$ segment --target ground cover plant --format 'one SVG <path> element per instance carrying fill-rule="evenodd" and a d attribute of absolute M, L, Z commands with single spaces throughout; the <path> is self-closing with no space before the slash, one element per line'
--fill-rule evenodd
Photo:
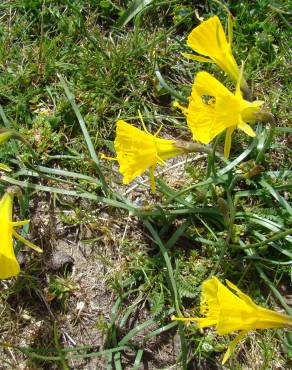
<path fill-rule="evenodd" d="M 291 188 L 289 106 L 289 46 L 291 10 L 286 3 L 265 0 L 233 2 L 207 1 L 109 0 L 95 1 L 3 0 L 0 5 L 1 23 L 0 117 L 0 191 L 0 369 L 222 369 L 288 369 L 291 352 L 291 219 L 290 192 Z"/>

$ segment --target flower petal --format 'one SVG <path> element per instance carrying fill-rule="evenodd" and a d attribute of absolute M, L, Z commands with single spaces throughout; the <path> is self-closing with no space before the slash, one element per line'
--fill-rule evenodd
<path fill-rule="evenodd" d="M 226 363 L 227 359 L 228 360 L 235 350 L 236 347 L 239 342 L 243 340 L 247 333 L 247 331 L 241 331 L 232 341 L 229 345 L 227 350 L 224 356 L 222 361 L 222 365 Z"/>
<path fill-rule="evenodd" d="M 189 59 L 194 60 L 199 62 L 208 63 L 214 63 L 214 61 L 212 59 L 200 56 L 194 55 L 196 54 L 182 53 L 183 56 Z"/>
<path fill-rule="evenodd" d="M 229 127 L 226 131 L 225 137 L 224 154 L 224 158 L 226 159 L 230 158 L 229 157 L 231 146 L 231 138 L 236 126 L 231 126 L 233 127 Z"/>
<path fill-rule="evenodd" d="M 9 254 L 7 253 L 0 253 L 0 279 L 7 279 L 15 276 L 19 274 L 20 270 L 20 267 L 18 262 L 15 256 L 13 249 L 12 249 Z"/>
<path fill-rule="evenodd" d="M 202 71 L 197 74 L 194 80 L 194 82 L 192 91 L 192 95 L 194 90 L 198 95 L 203 96 L 212 96 L 216 98 L 219 95 L 225 95 L 223 96 L 233 95 L 225 86 L 214 77 L 206 71 Z"/>
<path fill-rule="evenodd" d="M 238 128 L 245 132 L 248 136 L 253 137 L 257 136 L 256 135 L 256 134 L 252 128 L 246 123 L 244 121 L 240 120 L 240 122 L 238 124 Z"/>
<path fill-rule="evenodd" d="M 233 80 L 237 81 L 239 73 L 239 69 L 231 51 L 231 43 L 228 43 L 221 23 L 218 17 L 215 16 L 203 22 L 192 31 L 188 37 L 187 42 L 188 46 L 198 53 L 208 57 L 230 76 Z M 232 40 L 231 23 L 229 21 L 229 35 L 231 42 Z"/>
<path fill-rule="evenodd" d="M 226 48 L 227 44 L 227 40 L 221 23 L 218 17 L 214 16 L 203 22 L 192 31 L 189 35 L 187 40 L 187 44 L 195 51 L 200 54 L 202 54 L 211 58 L 220 57 L 222 52 L 220 48 Z"/>
<path fill-rule="evenodd" d="M 21 226 L 31 223 L 30 222 L 30 220 L 22 220 L 24 221 L 19 221 L 9 223 L 14 227 Z"/>
<path fill-rule="evenodd" d="M 12 234 L 14 234 L 12 235 L 21 241 L 21 242 L 30 248 L 40 253 L 44 252 L 43 251 L 43 250 L 31 242 L 27 240 L 19 234 L 14 230 L 13 230 Z"/>

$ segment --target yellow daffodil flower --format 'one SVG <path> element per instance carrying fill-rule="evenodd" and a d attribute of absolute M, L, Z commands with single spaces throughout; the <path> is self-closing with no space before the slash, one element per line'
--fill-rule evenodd
<path fill-rule="evenodd" d="M 292 317 L 269 309 L 264 308 L 255 304 L 250 297 L 242 292 L 237 286 L 226 280 L 229 289 L 220 282 L 218 278 L 214 277 L 202 283 L 202 288 L 200 312 L 206 317 L 200 318 L 196 317 L 192 318 L 186 318 L 172 317 L 173 320 L 190 321 L 196 321 L 201 328 L 212 326 L 216 326 L 216 332 L 220 335 L 228 334 L 239 330 L 241 331 L 230 344 L 222 362 L 224 364 L 229 358 L 234 351 L 236 346 L 244 337 L 248 331 L 256 329 L 281 328 L 292 326 Z"/>
<path fill-rule="evenodd" d="M 25 239 L 14 230 L 14 227 L 24 225 L 30 222 L 27 220 L 15 222 L 12 221 L 13 207 L 14 191 L 13 186 L 11 192 L 9 189 L 3 196 L 0 201 L 0 279 L 7 279 L 12 277 L 18 275 L 20 271 L 20 267 L 18 262 L 15 256 L 13 245 L 13 236 L 18 239 L 29 247 L 39 252 L 43 252 L 41 249 Z"/>
<path fill-rule="evenodd" d="M 123 184 L 127 184 L 135 178 L 143 173 L 146 169 L 150 168 L 151 176 L 152 190 L 154 190 L 154 183 L 153 170 L 157 164 L 165 165 L 165 160 L 172 157 L 182 154 L 183 150 L 175 146 L 175 140 L 157 138 L 157 136 L 149 133 L 144 126 L 145 132 L 129 124 L 122 120 L 117 121 L 116 136 L 114 143 L 114 145 L 117 156 L 116 158 L 108 158 L 104 156 L 102 157 L 104 158 L 117 160 L 120 166 L 120 171 L 123 176 Z"/>
<path fill-rule="evenodd" d="M 239 78 L 235 94 L 231 92 L 215 78 L 208 73 L 204 71 L 198 73 L 195 78 L 188 107 L 183 107 L 177 103 L 174 105 L 180 108 L 187 118 L 187 123 L 193 134 L 194 139 L 199 141 L 204 144 L 208 143 L 217 135 L 226 130 L 224 153 L 225 158 L 229 157 L 231 142 L 231 137 L 234 130 L 238 127 L 248 135 L 254 137 L 255 133 L 251 127 L 246 122 L 253 123 L 257 118 L 255 114 L 260 111 L 260 106 L 264 103 L 260 101 L 249 102 L 243 98 L 240 88 L 240 76 Z"/>
<path fill-rule="evenodd" d="M 204 57 L 191 54 L 183 54 L 187 57 L 200 62 L 207 62 L 216 64 L 237 83 L 240 75 L 240 69 L 237 64 L 231 50 L 233 31 L 232 19 L 230 15 L 228 19 L 228 42 L 221 23 L 218 17 L 214 16 L 203 22 L 192 31 L 189 35 L 187 41 L 188 46 L 199 54 L 204 55 Z M 248 90 L 246 82 L 242 79 L 241 84 L 242 90 Z"/>

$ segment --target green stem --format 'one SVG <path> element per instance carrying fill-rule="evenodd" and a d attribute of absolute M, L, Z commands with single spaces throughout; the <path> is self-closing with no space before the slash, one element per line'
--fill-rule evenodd
<path fill-rule="evenodd" d="M 210 277 L 211 277 L 217 273 L 220 264 L 222 260 L 223 259 L 228 247 L 230 246 L 230 242 L 232 241 L 233 229 L 234 222 L 235 218 L 236 202 L 237 199 L 235 198 L 233 203 L 232 197 L 231 194 L 228 189 L 227 192 L 227 202 L 229 210 L 229 216 L 228 233 L 225 241 L 224 246 L 222 246 L 221 252 L 217 261 L 209 276 Z"/>
<path fill-rule="evenodd" d="M 71 105 L 72 108 L 76 116 L 82 131 L 91 157 L 93 161 L 98 175 L 103 187 L 103 190 L 107 193 L 109 193 L 109 189 L 105 179 L 101 170 L 99 160 L 97 156 L 92 142 L 88 131 L 84 120 L 82 116 L 76 103 L 73 95 L 69 89 L 67 84 L 65 80 L 62 76 L 58 74 L 59 79 L 64 90 L 66 96 Z"/>
<path fill-rule="evenodd" d="M 291 233 L 292 233 L 292 228 L 289 229 L 275 234 L 271 237 L 270 238 L 265 240 L 261 242 L 256 243 L 247 245 L 240 247 L 240 249 L 247 249 L 252 248 L 261 247 L 272 242 L 283 238 Z"/>
<path fill-rule="evenodd" d="M 228 188 L 228 191 L 231 192 L 234 188 L 237 182 L 244 178 L 244 176 L 242 175 L 235 175 L 232 180 Z"/>
<path fill-rule="evenodd" d="M 264 160 L 265 153 L 268 149 L 270 146 L 274 136 L 275 132 L 275 125 L 273 124 L 271 124 L 271 128 L 268 131 L 267 139 L 266 140 L 262 148 L 258 154 L 256 158 L 255 163 L 256 165 L 262 163 Z"/>

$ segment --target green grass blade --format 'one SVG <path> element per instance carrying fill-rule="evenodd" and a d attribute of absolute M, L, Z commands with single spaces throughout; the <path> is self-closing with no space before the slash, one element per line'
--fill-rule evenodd
<path fill-rule="evenodd" d="M 134 0 L 130 5 L 127 10 L 124 11 L 117 21 L 115 25 L 115 26 L 119 28 L 123 27 L 128 23 L 140 12 L 150 4 L 153 0 Z"/>
<path fill-rule="evenodd" d="M 59 79 L 64 91 L 67 98 L 70 103 L 79 123 L 84 137 L 91 157 L 93 161 L 95 164 L 96 170 L 103 187 L 104 191 L 108 192 L 108 186 L 103 175 L 100 165 L 100 163 L 95 150 L 88 131 L 84 120 L 75 101 L 74 95 L 71 92 L 65 80 L 62 76 L 58 74 Z"/>
<path fill-rule="evenodd" d="M 1 105 L 0 106 L 0 117 L 1 117 L 5 127 L 8 129 L 12 129 L 12 127 L 5 114 L 3 109 Z M 19 155 L 18 145 L 14 139 L 11 140 L 12 144 L 12 148 L 16 157 Z"/>
<path fill-rule="evenodd" d="M 145 226 L 147 227 L 151 234 L 153 238 L 159 247 L 167 268 L 170 284 L 170 288 L 173 294 L 174 302 L 175 309 L 178 316 L 182 316 L 182 314 L 179 305 L 179 297 L 177 288 L 171 263 L 167 250 L 161 240 L 158 234 L 149 221 L 144 221 Z M 187 357 L 187 346 L 183 328 L 183 324 L 179 322 L 178 326 L 181 343 L 182 355 L 182 359 L 183 369 L 186 369 Z"/>
<path fill-rule="evenodd" d="M 232 169 L 235 167 L 240 163 L 250 154 L 257 144 L 257 138 L 255 138 L 250 146 L 244 151 L 235 159 L 222 169 L 218 171 L 218 176 L 221 176 L 227 173 Z"/>
<path fill-rule="evenodd" d="M 39 354 L 35 349 L 31 348 L 14 346 L 9 344 L 2 344 L 2 346 L 8 347 L 15 348 L 22 352 L 24 355 L 29 357 L 35 359 L 46 361 L 59 361 L 61 360 L 60 356 L 49 356 Z M 67 360 L 73 360 L 89 358 L 95 357 L 99 357 L 110 354 L 130 349 L 130 347 L 126 346 L 119 346 L 121 347 L 117 347 L 97 352 L 87 353 L 82 354 L 78 355 L 69 355 L 64 358 Z M 63 349 L 59 349 L 62 350 L 63 352 Z M 58 352 L 57 350 L 54 351 Z"/>
<path fill-rule="evenodd" d="M 115 370 L 123 370 L 121 362 L 121 354 L 120 352 L 116 352 L 114 355 L 114 358 Z"/>
<path fill-rule="evenodd" d="M 59 176 L 66 177 L 83 180 L 96 185 L 99 187 L 101 186 L 101 182 L 95 178 L 85 175 L 74 172 L 59 169 L 55 169 L 41 166 L 35 166 L 37 167 L 33 167 L 33 169 L 38 172 L 34 172 L 30 170 L 22 169 L 14 173 L 14 177 L 17 177 L 25 175 L 28 176 L 39 177 L 41 173 L 42 174 L 58 175 Z M 52 179 L 59 180 L 59 179 L 52 176 L 48 176 Z"/>
<path fill-rule="evenodd" d="M 290 216 L 292 216 L 292 208 L 289 204 L 274 188 L 263 179 L 258 182 L 262 185 L 262 187 L 269 191 L 270 194 L 279 202 L 282 207 L 286 209 Z"/>
<path fill-rule="evenodd" d="M 245 260 L 256 260 L 272 264 L 277 265 L 292 265 L 292 261 L 291 260 L 287 261 L 278 261 L 262 257 L 254 255 L 255 256 L 246 256 L 242 258 Z"/>
<path fill-rule="evenodd" d="M 69 368 L 66 362 L 66 359 L 59 342 L 60 338 L 59 339 L 59 334 L 57 328 L 56 322 L 54 322 L 53 329 L 54 339 L 54 343 L 56 347 L 58 353 L 60 357 L 60 361 L 62 365 L 64 370 L 69 370 Z"/>
<path fill-rule="evenodd" d="M 96 195 L 91 193 L 71 190 L 69 190 L 41 185 L 30 183 L 26 181 L 20 181 L 7 176 L 3 175 L 0 180 L 14 185 L 18 185 L 26 189 L 27 188 L 46 192 L 66 195 L 88 199 L 103 203 L 109 206 L 116 208 L 126 209 L 127 210 L 134 213 L 138 209 L 127 204 L 108 198 L 96 196 Z"/>
<path fill-rule="evenodd" d="M 136 357 L 134 362 L 133 367 L 132 369 L 134 370 L 138 370 L 139 368 L 140 363 L 143 355 L 144 350 L 143 349 L 139 349 L 137 352 Z"/>
<path fill-rule="evenodd" d="M 185 97 L 183 96 L 174 89 L 171 87 L 169 85 L 165 80 L 162 75 L 158 67 L 158 65 L 156 65 L 155 73 L 158 80 L 162 87 L 167 91 L 175 98 L 179 100 L 181 102 L 188 104 L 189 100 Z"/>
<path fill-rule="evenodd" d="M 155 324 L 155 322 L 153 319 L 149 319 L 151 320 L 148 320 L 139 325 L 138 325 L 131 330 L 118 342 L 118 346 L 122 346 L 126 344 L 135 336 L 141 331 L 153 324 Z"/>
<path fill-rule="evenodd" d="M 158 329 L 153 331 L 153 332 L 146 334 L 143 340 L 145 341 L 155 336 L 162 334 L 162 333 L 167 331 L 177 326 L 178 324 L 178 322 L 177 321 L 173 321 L 168 324 Z"/>
<path fill-rule="evenodd" d="M 284 133 L 292 133 L 292 127 L 275 127 L 275 131 L 277 132 Z"/>
<path fill-rule="evenodd" d="M 261 278 L 271 290 L 276 298 L 277 298 L 289 315 L 292 315 L 292 310 L 286 302 L 285 300 L 277 289 L 272 283 L 264 272 L 258 264 L 255 264 L 255 267 L 258 272 L 258 273 Z M 253 256 L 253 251 L 247 248 L 246 253 L 249 256 Z M 241 240 L 240 243 L 243 247 L 244 245 L 244 244 Z"/>
<path fill-rule="evenodd" d="M 271 231 L 275 232 L 286 231 L 284 230 L 283 229 L 283 225 L 277 223 L 266 218 L 259 216 L 255 214 L 249 214 L 242 212 L 238 212 L 235 218 L 238 219 L 246 219 L 253 223 L 260 225 L 270 230 Z M 292 238 L 290 236 L 286 236 L 285 239 L 290 242 L 292 242 Z"/>
<path fill-rule="evenodd" d="M 184 222 L 178 227 L 171 237 L 167 242 L 165 246 L 168 249 L 170 249 L 178 240 L 184 233 L 187 229 L 189 227 L 189 223 L 188 222 Z"/>
<path fill-rule="evenodd" d="M 256 237 L 266 244 L 268 244 L 283 254 L 291 258 L 292 260 L 292 252 L 288 251 L 288 250 L 281 247 L 277 244 L 273 242 L 276 240 L 280 240 L 283 237 L 283 232 L 274 234 L 273 235 L 272 237 L 268 238 L 256 230 L 254 230 L 253 233 Z M 286 234 L 284 236 L 287 235 L 285 231 L 284 233 Z"/>

